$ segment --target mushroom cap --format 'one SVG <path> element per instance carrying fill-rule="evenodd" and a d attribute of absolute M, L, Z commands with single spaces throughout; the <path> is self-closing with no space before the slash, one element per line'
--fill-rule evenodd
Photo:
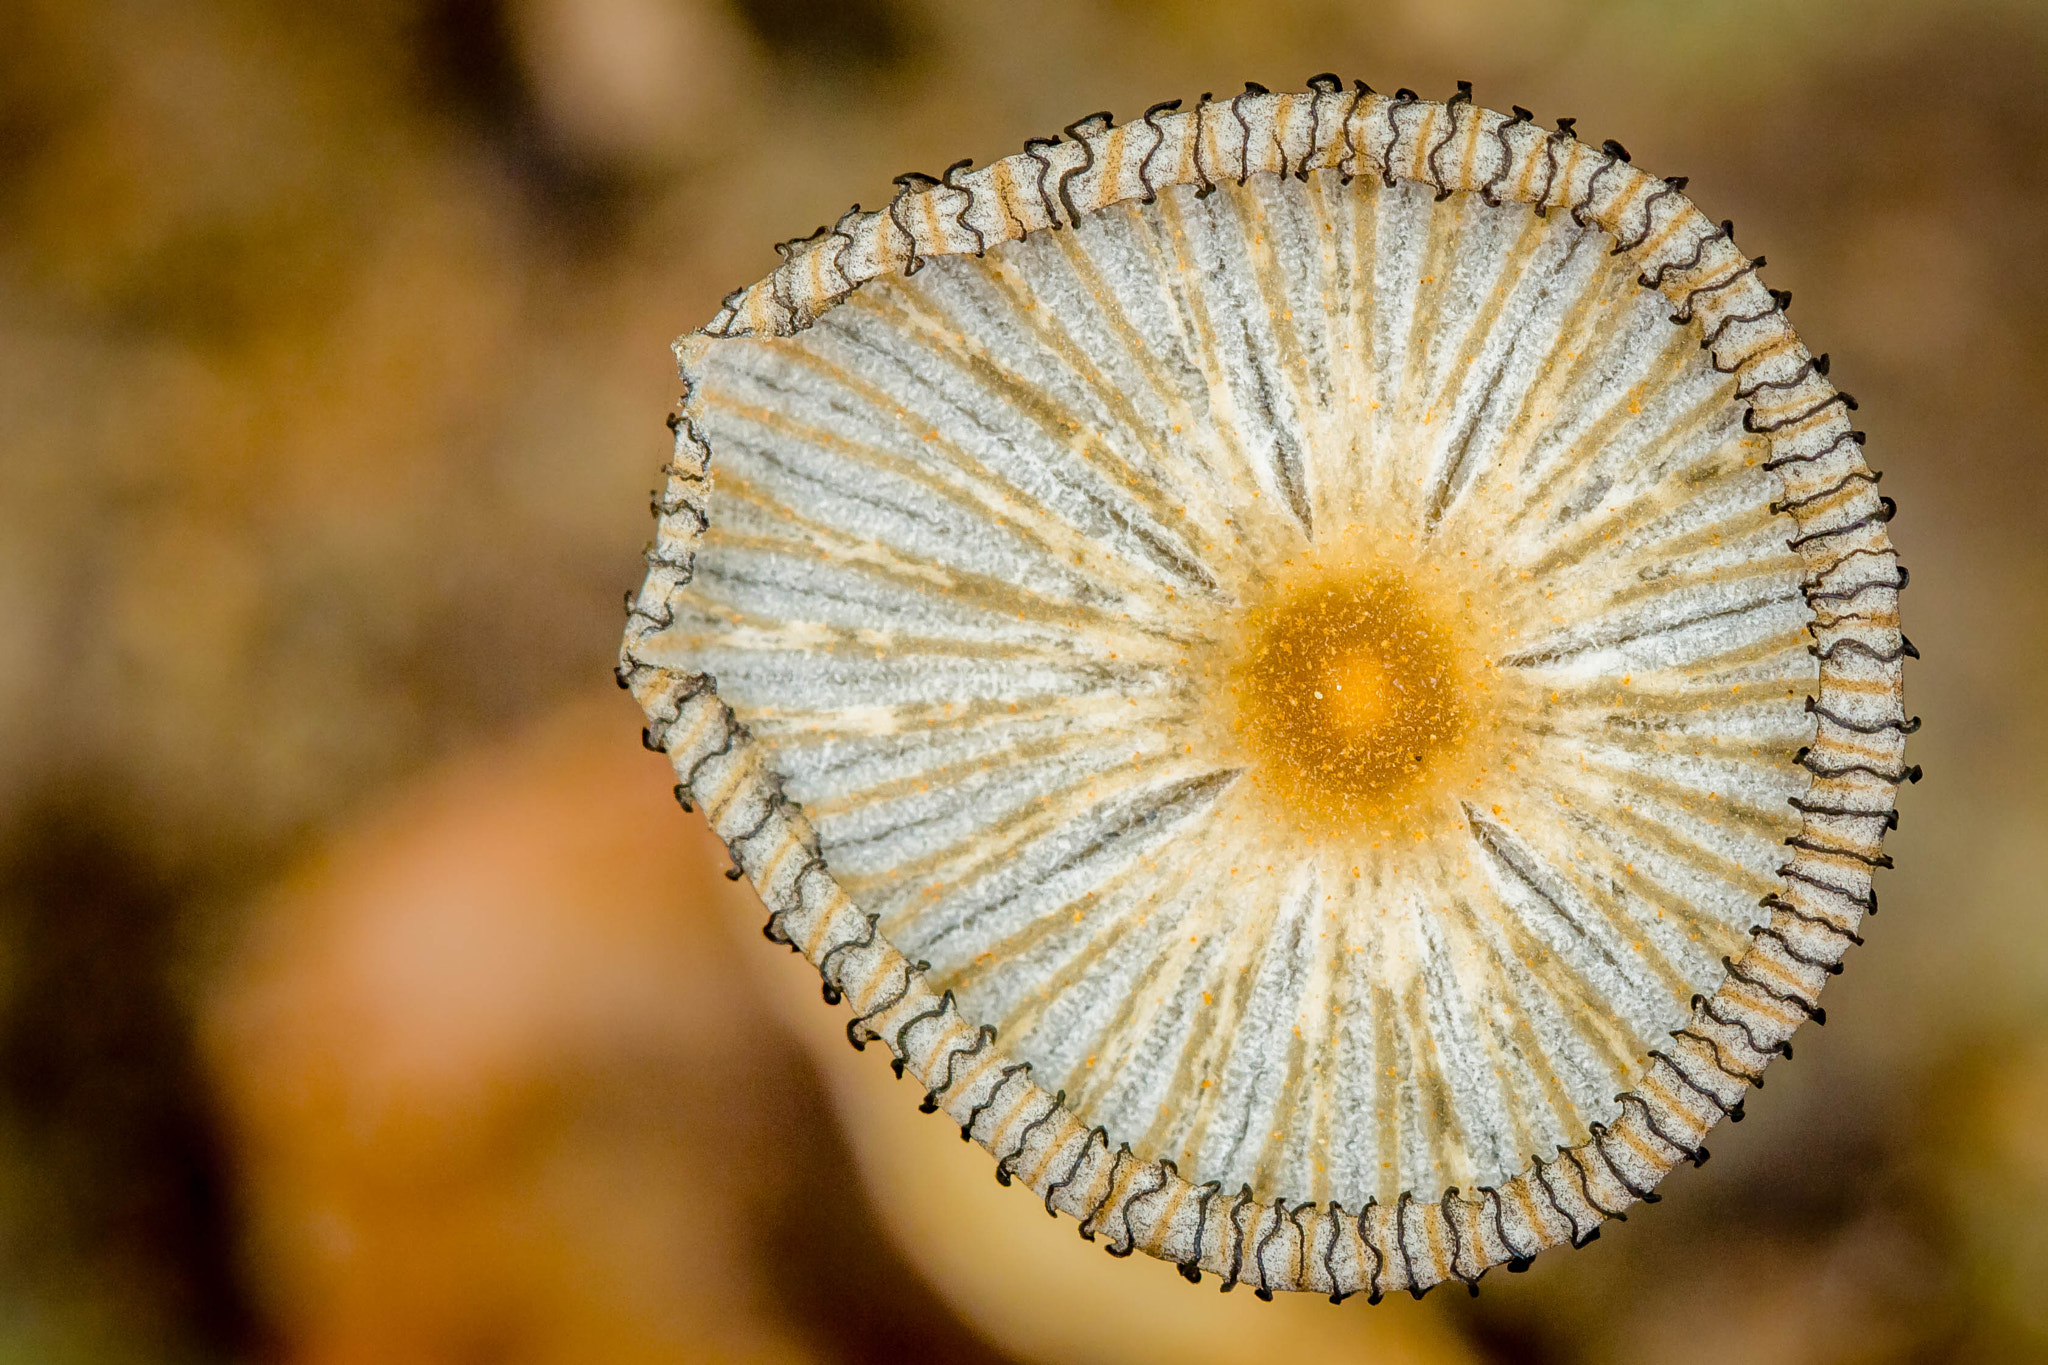
<path fill-rule="evenodd" d="M 1528 118 L 1317 79 L 1306 94 L 1246 94 L 1117 126 L 1098 114 L 979 172 L 902 177 L 893 202 L 782 248 L 784 264 L 676 346 L 686 390 L 647 580 L 630 602 L 620 669 L 662 750 L 771 911 L 764 933 L 815 962 L 857 1048 L 873 1041 L 1014 1178 L 1121 1256 L 1137 1249 L 1270 1292 L 1411 1293 L 1593 1236 L 1700 1146 L 1808 1017 L 1866 913 L 1905 765 L 1898 565 L 1850 410 L 1746 256 L 1669 181 Z"/>

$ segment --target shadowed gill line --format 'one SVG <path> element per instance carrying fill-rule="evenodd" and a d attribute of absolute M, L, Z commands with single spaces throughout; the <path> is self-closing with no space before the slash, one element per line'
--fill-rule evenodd
<path fill-rule="evenodd" d="M 1029 292 L 1026 268 L 1043 269 L 1039 262 L 1001 260 L 981 278 L 992 294 L 984 303 L 1005 310 L 1004 323 L 1033 340 L 1120 427 L 1113 442 L 1097 439 L 1065 415 L 1069 406 L 1032 381 L 993 362 L 984 348 L 969 345 L 970 332 L 929 289 L 901 291 L 902 297 L 876 300 L 877 315 L 895 317 L 904 332 L 925 334 L 931 351 L 1027 420 L 1054 446 L 1068 451 L 1102 479 L 1104 486 L 1132 499 L 1158 530 L 1185 542 L 1186 554 L 1159 538 L 1132 531 L 1158 557 L 1164 557 L 1190 583 L 1219 595 L 1222 591 L 1199 545 L 1214 540 L 1213 533 L 1185 515 L 1197 492 L 1210 491 L 1199 482 L 1180 486 L 1196 470 L 1186 462 L 1175 460 L 1180 478 L 1169 479 L 1159 457 L 1164 453 L 1130 402 L 1099 372 L 1065 326 L 1046 309 L 1027 306 L 1022 299 Z M 1188 541 L 1182 530 L 1198 531 L 1197 541 Z M 1062 235 L 1056 244 L 1067 245 L 1072 238 Z M 1071 260 L 1074 247 L 1068 246 L 1063 258 Z"/>

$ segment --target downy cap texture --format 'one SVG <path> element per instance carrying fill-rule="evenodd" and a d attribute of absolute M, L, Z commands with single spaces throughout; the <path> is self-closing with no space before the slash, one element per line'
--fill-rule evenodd
<path fill-rule="evenodd" d="M 782 248 L 783 264 L 676 347 L 686 388 L 646 583 L 631 600 L 620 677 L 646 709 L 648 731 L 771 909 L 765 932 L 815 963 L 856 1047 L 875 1042 L 1013 1179 L 1122 1255 L 1137 1249 L 1260 1291 L 1414 1292 L 1593 1235 L 1701 1146 L 1818 1003 L 1866 913 L 1905 760 L 1898 566 L 1850 410 L 1733 237 L 1624 152 L 1454 98 L 1442 104 L 1319 78 L 1308 92 L 1159 107 L 1121 128 L 1099 114 L 984 170 L 902 178 L 894 201 Z"/>

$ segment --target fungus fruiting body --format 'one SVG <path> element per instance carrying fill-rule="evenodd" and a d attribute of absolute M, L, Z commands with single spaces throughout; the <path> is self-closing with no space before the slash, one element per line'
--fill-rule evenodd
<path fill-rule="evenodd" d="M 1412 1293 L 1591 1237 L 1688 1158 L 1808 1018 L 1865 916 L 1904 764 L 1898 566 L 1849 410 L 1732 237 L 1624 153 L 1454 98 L 1444 105 L 1318 78 L 1306 94 L 1247 93 L 1117 126 L 1097 115 L 982 171 L 902 179 L 896 200 L 785 247 L 782 266 L 677 345 L 686 390 L 647 580 L 633 599 L 620 671 L 679 776 L 771 911 L 764 931 L 814 962 L 857 1047 L 876 1042 L 1014 1180 L 1096 1238 L 1270 1292 Z"/>

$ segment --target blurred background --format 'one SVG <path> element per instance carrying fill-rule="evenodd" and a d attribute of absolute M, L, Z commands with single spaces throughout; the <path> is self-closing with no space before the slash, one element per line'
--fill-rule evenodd
<path fill-rule="evenodd" d="M 1006 0 L 0 0 L 0 1360 L 69 1362 L 1708 1361 L 2048 1360 L 2048 713 L 2048 458 L 2048 10 L 2036 3 L 1723 0 Z M 1913 579 L 1911 707 L 1928 715 L 1878 918 L 1789 1062 L 1658 1206 L 1481 1294 L 1338 1308 L 1189 1289 L 1163 1263 L 1112 1261 L 992 1179 L 872 1051 L 855 1057 L 803 964 L 769 949 L 697 817 L 682 818 L 609 673 L 676 387 L 666 344 L 776 262 L 770 244 L 888 195 L 893 174 L 1000 156 L 1090 111 L 1303 80 L 1321 69 L 1441 96 L 1471 78 L 1482 102 L 1574 117 L 1729 217 L 1861 408 Z"/>

